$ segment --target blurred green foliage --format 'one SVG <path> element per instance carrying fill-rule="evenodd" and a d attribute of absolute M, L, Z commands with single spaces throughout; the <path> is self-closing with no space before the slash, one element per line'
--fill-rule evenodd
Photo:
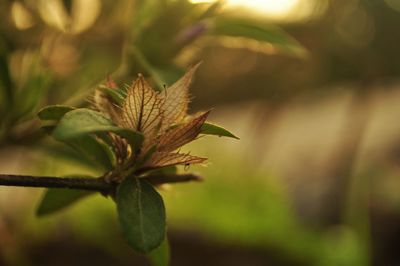
<path fill-rule="evenodd" d="M 259 25 L 249 20 L 233 20 L 218 11 L 224 3 L 218 1 L 213 4 L 194 4 L 184 0 L 151 0 L 149 1 L 120 1 L 116 3 L 108 1 L 92 1 L 92 6 L 78 5 L 79 1 L 20 2 L 8 1 L 1 3 L 0 50 L 1 127 L 0 142 L 6 145 L 12 142 L 23 143 L 36 142 L 40 136 L 37 125 L 33 119 L 40 107 L 50 104 L 63 104 L 82 105 L 92 89 L 108 75 L 114 75 L 118 81 L 127 81 L 139 73 L 151 76 L 159 88 L 172 83 L 182 75 L 184 69 L 178 59 L 184 50 L 188 50 L 192 44 L 200 39 L 212 39 L 228 36 L 238 37 L 268 43 L 285 52 L 297 55 L 304 52 L 300 45 L 279 28 Z M 93 20 L 89 27 L 83 28 L 86 24 L 78 19 L 83 14 Z M 190 61 L 199 60 L 193 52 Z"/>
<path fill-rule="evenodd" d="M 93 115 L 83 115 L 69 123 L 66 117 L 86 109 L 73 110 L 62 105 L 40 110 L 39 116 L 45 123 L 44 130 L 40 132 L 35 115 L 42 106 L 54 103 L 63 104 L 84 105 L 90 90 L 97 86 L 107 75 L 113 75 L 120 79 L 133 76 L 141 72 L 152 77 L 154 82 L 160 89 L 176 80 L 182 74 L 182 68 L 178 66 L 176 59 L 183 50 L 202 37 L 217 37 L 224 36 L 239 37 L 273 45 L 287 52 L 296 54 L 302 48 L 283 31 L 277 28 L 257 26 L 250 21 L 236 21 L 220 15 L 218 11 L 222 3 L 218 1 L 213 4 L 193 4 L 186 0 L 134 1 L 121 1 L 117 3 L 93 1 L 86 6 L 78 1 L 54 1 L 45 2 L 17 1 L 2 2 L 0 6 L 1 23 L 0 56 L 1 83 L 0 112 L 0 144 L 4 148 L 14 145 L 34 145 L 44 151 L 54 152 L 66 158 L 70 158 L 70 151 L 45 139 L 43 131 L 52 132 L 55 124 L 67 112 L 63 120 L 64 128 L 58 127 L 53 132 L 55 138 L 63 141 L 76 150 L 87 155 L 88 160 L 94 159 L 97 165 L 90 164 L 96 173 L 101 168 L 112 169 L 112 159 L 107 151 L 91 136 L 81 136 L 82 132 L 91 133 L 93 121 L 102 122 L 100 131 L 109 130 L 127 136 L 137 144 L 138 138 L 132 133 L 115 129 L 104 120 Z M 38 211 L 38 215 L 47 214 L 86 195 L 81 194 L 61 193 L 59 189 L 46 192 Z M 208 123 L 203 130 L 219 136 L 222 129 Z M 117 197 L 117 202 L 122 204 L 124 197 Z M 137 238 L 135 234 L 129 234 L 131 238 Z M 152 247 L 136 247 L 151 250 Z M 233 135 L 225 130 L 223 134 Z M 82 21 L 82 13 L 87 18 Z M 90 114 L 90 110 L 86 110 L 84 114 Z M 153 237 L 150 233 L 145 237 Z M 123 214 L 121 220 L 126 220 Z M 122 226 L 126 230 L 129 226 Z"/>

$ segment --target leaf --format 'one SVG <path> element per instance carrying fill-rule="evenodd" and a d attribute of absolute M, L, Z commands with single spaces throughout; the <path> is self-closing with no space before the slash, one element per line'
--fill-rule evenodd
<path fill-rule="evenodd" d="M 146 169 L 150 169 L 163 167 L 177 165 L 184 165 L 197 164 L 202 163 L 208 159 L 206 158 L 199 157 L 197 156 L 193 156 L 189 154 L 178 153 L 160 152 L 155 152 L 149 162 L 143 167 Z"/>
<path fill-rule="evenodd" d="M 104 116 L 100 113 L 96 111 L 84 108 L 80 108 L 69 112 L 62 118 L 53 133 L 53 135 L 56 139 L 63 140 L 90 133 L 109 131 L 113 131 L 116 127 L 113 122 Z"/>
<path fill-rule="evenodd" d="M 73 145 L 61 145 L 63 144 L 67 144 L 65 140 L 63 143 L 58 143 L 48 142 L 42 143 L 38 149 L 43 152 L 49 157 L 55 160 L 59 159 L 65 161 L 70 162 L 79 167 L 82 166 L 87 169 L 91 169 L 100 175 L 113 168 L 112 166 L 112 162 L 107 155 L 107 151 L 102 150 L 103 145 L 97 144 L 98 149 L 96 154 L 95 151 L 91 152 L 89 157 L 86 153 L 88 153 L 88 149 L 84 152 L 80 151 L 84 148 L 76 149 L 71 146 Z M 104 159 L 104 164 L 98 158 L 99 156 L 103 161 Z M 93 139 L 98 140 L 90 136 L 88 137 Z"/>
<path fill-rule="evenodd" d="M 61 105 L 54 105 L 52 106 L 48 106 L 41 109 L 37 114 L 40 120 L 45 121 L 49 120 L 54 121 L 59 121 L 64 115 L 70 111 L 74 110 L 75 108 L 69 106 Z"/>
<path fill-rule="evenodd" d="M 206 122 L 202 125 L 200 134 L 213 135 L 235 138 L 236 139 L 241 139 L 227 130 L 217 125 Z"/>
<path fill-rule="evenodd" d="M 199 63 L 187 70 L 186 74 L 177 81 L 170 87 L 160 94 L 161 99 L 163 99 L 162 111 L 163 121 L 162 127 L 162 131 L 166 129 L 173 124 L 181 122 L 187 114 L 188 107 L 189 101 L 189 86 L 193 78 L 193 76 L 200 64 Z"/>
<path fill-rule="evenodd" d="M 121 98 L 119 103 L 113 100 L 113 98 L 103 90 L 99 89 L 96 89 L 93 95 L 92 102 L 94 108 L 101 113 L 107 118 L 117 123 L 119 121 L 121 114 L 122 111 L 120 107 L 123 101 L 123 97 L 122 100 Z M 111 89 L 109 90 L 113 90 L 115 89 Z"/>
<path fill-rule="evenodd" d="M 117 105 L 122 106 L 123 103 L 126 96 L 124 91 L 121 90 L 117 88 L 101 87 L 98 89 L 103 92 L 111 98 Z"/>
<path fill-rule="evenodd" d="M 108 170 L 112 170 L 117 164 L 117 157 L 113 148 L 113 145 L 111 145 L 105 140 L 110 140 L 109 135 L 105 134 L 102 135 L 104 135 L 103 138 L 95 138 L 95 139 L 99 144 L 102 148 L 105 153 L 107 154 L 108 160 L 110 163 L 111 168 L 108 168 Z"/>
<path fill-rule="evenodd" d="M 107 145 L 100 143 L 95 137 L 88 135 L 83 135 L 77 137 L 64 140 L 61 141 L 65 143 L 94 163 L 105 171 L 113 170 L 114 165 L 113 160 L 109 153 L 110 147 Z"/>
<path fill-rule="evenodd" d="M 113 102 L 119 106 L 122 106 L 124 100 L 126 96 L 126 90 L 124 89 L 119 88 L 114 80 L 109 76 L 108 75 L 105 85 L 100 85 L 97 91 L 100 91 L 104 93 L 104 95 L 109 97 Z"/>
<path fill-rule="evenodd" d="M 172 129 L 168 131 L 168 132 L 161 136 L 158 145 L 158 151 L 172 151 L 188 143 L 196 138 L 201 131 L 202 126 L 210 112 L 210 110 L 193 119 L 187 123 Z"/>
<path fill-rule="evenodd" d="M 167 237 L 165 237 L 165 238 L 161 245 L 157 248 L 151 252 L 147 255 L 150 260 L 152 265 L 155 266 L 167 266 L 169 265 L 170 257 L 170 251 L 169 242 Z"/>
<path fill-rule="evenodd" d="M 271 50 L 270 46 L 263 47 L 252 42 L 246 42 L 247 39 L 259 42 L 259 44 L 266 43 L 270 44 L 282 51 L 291 54 L 299 56 L 306 56 L 307 52 L 299 43 L 280 28 L 270 25 L 264 25 L 260 23 L 241 19 L 216 19 L 210 34 L 218 36 L 243 37 L 246 39 L 229 40 L 230 45 L 239 45 L 241 40 L 244 47 L 251 48 L 255 48 L 262 53 L 264 49 Z"/>
<path fill-rule="evenodd" d="M 141 146 L 144 139 L 143 135 L 135 131 L 130 129 L 120 128 L 116 128 L 112 130 L 112 132 L 127 140 L 131 147 L 135 150 L 139 150 L 139 149 Z"/>
<path fill-rule="evenodd" d="M 115 155 L 112 150 L 110 146 L 93 136 L 89 135 L 83 135 L 72 138 L 58 140 L 66 144 L 74 150 L 85 157 L 90 163 L 94 163 L 96 167 L 100 167 L 105 171 L 111 170 L 115 164 Z M 51 134 L 54 132 L 55 126 L 53 125 L 45 125 L 40 128 L 46 132 L 46 133 Z"/>
<path fill-rule="evenodd" d="M 161 197 L 152 185 L 141 179 L 130 177 L 126 177 L 119 186 L 117 192 L 116 199 L 118 215 L 123 235 L 130 246 L 140 252 L 146 253 L 151 251 L 160 246 L 165 237 L 166 225 L 165 209 L 163 201 Z"/>
<path fill-rule="evenodd" d="M 121 123 L 123 127 L 130 128 L 136 131 L 143 133 L 147 140 L 152 139 L 158 131 L 161 124 L 161 108 L 160 110 L 161 101 L 158 95 L 145 80 L 141 74 L 138 78 L 128 90 L 128 93 L 123 106 L 122 120 Z"/>
<path fill-rule="evenodd" d="M 57 126 L 53 132 L 54 138 L 58 140 L 66 140 L 78 137 L 87 134 L 91 133 L 112 132 L 124 138 L 134 147 L 139 147 L 143 141 L 143 137 L 141 134 L 130 129 L 116 127 L 113 122 L 104 116 L 100 113 L 96 111 L 84 108 L 80 108 L 69 112 L 62 118 Z"/>
<path fill-rule="evenodd" d="M 38 216 L 44 216 L 61 210 L 71 205 L 81 199 L 95 193 L 94 191 L 85 191 L 81 190 L 63 189 L 54 188 L 46 190 L 42 199 L 37 209 L 36 214 Z"/>

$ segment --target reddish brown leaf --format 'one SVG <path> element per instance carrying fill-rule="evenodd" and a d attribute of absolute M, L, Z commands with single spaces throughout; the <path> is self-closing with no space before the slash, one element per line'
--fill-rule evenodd
<path fill-rule="evenodd" d="M 201 128 L 210 112 L 208 111 L 196 117 L 187 123 L 170 130 L 161 136 L 158 143 L 158 151 L 162 151 L 166 152 L 173 151 L 195 139 L 199 134 L 201 132 Z"/>
<path fill-rule="evenodd" d="M 170 87 L 160 94 L 163 100 L 163 106 L 162 104 L 163 114 L 163 122 L 162 126 L 161 131 L 167 130 L 170 126 L 176 123 L 180 123 L 184 119 L 187 114 L 188 107 L 189 101 L 189 86 L 192 80 L 193 76 L 200 64 L 197 64 L 189 69 L 183 77 L 182 77 Z"/>
<path fill-rule="evenodd" d="M 145 80 L 141 74 L 131 87 L 129 87 L 126 99 L 122 108 L 123 112 L 121 121 L 121 125 L 127 128 L 131 128 L 142 133 L 148 141 L 153 138 L 157 133 L 161 124 L 161 105 L 162 101 L 159 97 L 159 94 L 153 90 Z"/>
<path fill-rule="evenodd" d="M 184 165 L 197 164 L 202 163 L 208 159 L 206 158 L 195 156 L 193 156 L 189 154 L 175 153 L 161 152 L 156 152 L 151 158 L 149 162 L 145 165 L 145 168 L 156 168 L 177 165 Z"/>

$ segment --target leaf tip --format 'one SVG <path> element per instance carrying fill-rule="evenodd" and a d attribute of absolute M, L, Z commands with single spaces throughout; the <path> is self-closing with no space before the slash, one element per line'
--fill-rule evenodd
<path fill-rule="evenodd" d="M 204 112 L 202 115 L 203 116 L 205 116 L 207 118 L 213 109 L 209 109 L 209 110 Z"/>
<path fill-rule="evenodd" d="M 203 64 L 203 60 L 200 61 L 193 65 L 189 68 L 189 71 L 197 71 L 198 68 Z"/>
<path fill-rule="evenodd" d="M 240 137 L 236 136 L 237 135 L 232 134 L 232 138 L 239 140 L 240 140 Z"/>

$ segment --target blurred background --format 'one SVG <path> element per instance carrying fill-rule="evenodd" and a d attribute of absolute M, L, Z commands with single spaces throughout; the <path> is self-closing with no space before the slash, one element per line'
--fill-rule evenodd
<path fill-rule="evenodd" d="M 154 87 L 159 88 L 176 80 L 188 66 L 203 60 L 191 89 L 193 97 L 191 112 L 213 108 L 211 120 L 227 128 L 240 137 L 241 141 L 205 136 L 184 149 L 209 158 L 209 166 L 189 168 L 205 177 L 205 182 L 164 187 L 161 192 L 166 201 L 173 266 L 188 265 L 261 265 L 350 265 L 400 265 L 400 219 L 400 53 L 399 48 L 400 0 L 231 0 L 221 1 L 181 0 L 137 0 L 133 1 L 85 0 L 2 1 L 0 6 L 0 173 L 60 176 L 83 173 L 100 176 L 99 170 L 88 162 L 76 160 L 72 151 L 46 137 L 34 115 L 40 108 L 50 104 L 87 105 L 88 96 L 110 74 L 118 83 L 130 83 L 139 72 L 151 78 Z M 146 259 L 130 250 L 120 236 L 113 201 L 99 195 L 88 198 L 53 216 L 35 217 L 35 211 L 43 193 L 41 189 L 0 187 L 0 265 L 10 266 L 81 265 L 148 265 Z"/>

